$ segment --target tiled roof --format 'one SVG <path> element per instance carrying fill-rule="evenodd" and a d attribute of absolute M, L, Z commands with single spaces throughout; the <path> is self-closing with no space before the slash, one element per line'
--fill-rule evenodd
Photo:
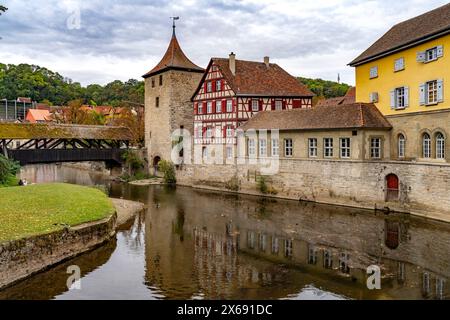
<path fill-rule="evenodd" d="M 29 109 L 27 114 L 26 119 L 31 122 L 42 121 L 50 121 L 52 120 L 52 116 L 49 110 Z"/>
<path fill-rule="evenodd" d="M 450 3 L 443 6 L 419 16 L 398 24 L 392 28 L 363 53 L 350 63 L 352 66 L 367 62 L 380 56 L 403 49 L 408 46 L 413 45 L 422 41 L 428 41 L 429 39 L 442 34 L 450 33 Z"/>
<path fill-rule="evenodd" d="M 347 104 L 346 105 L 355 103 L 356 99 L 356 89 L 355 87 L 351 87 L 347 92 L 345 96 L 341 97 L 332 98 L 320 100 L 317 104 L 316 107 L 325 106 L 332 106 L 336 105 Z"/>
<path fill-rule="evenodd" d="M 198 72 L 204 72 L 204 69 L 196 65 L 191 61 L 187 57 L 182 50 L 174 33 L 171 40 L 167 50 L 161 61 L 150 71 L 142 77 L 147 78 L 151 76 L 162 72 L 169 69 L 173 69 L 186 70 Z"/>
<path fill-rule="evenodd" d="M 348 105 L 339 105 L 323 107 L 318 107 L 310 109 L 300 109 L 277 111 L 261 112 L 247 122 L 241 127 L 244 130 L 257 129 L 301 130 L 317 130 L 340 129 L 360 129 L 367 128 L 386 130 L 392 129 L 391 125 L 374 104 L 355 103 Z"/>
<path fill-rule="evenodd" d="M 298 80 L 276 64 L 269 64 L 268 68 L 264 62 L 259 62 L 236 60 L 236 71 L 234 76 L 229 67 L 229 59 L 219 58 L 213 58 L 212 60 L 218 67 L 233 91 L 238 95 L 282 96 L 311 97 L 314 95 L 305 85 L 301 84 Z"/>

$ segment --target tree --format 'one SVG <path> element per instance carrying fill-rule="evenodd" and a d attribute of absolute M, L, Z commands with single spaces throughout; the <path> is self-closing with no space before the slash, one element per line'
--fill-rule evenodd
<path fill-rule="evenodd" d="M 297 78 L 301 83 L 306 85 L 318 98 L 324 98 L 329 99 L 327 98 L 341 97 L 346 94 L 350 87 L 349 85 L 341 83 L 319 79 L 315 79 L 303 78 Z"/>
<path fill-rule="evenodd" d="M 5 12 L 9 9 L 5 7 L 6 6 L 0 5 L 0 15 L 2 15 L 2 11 L 4 13 Z"/>

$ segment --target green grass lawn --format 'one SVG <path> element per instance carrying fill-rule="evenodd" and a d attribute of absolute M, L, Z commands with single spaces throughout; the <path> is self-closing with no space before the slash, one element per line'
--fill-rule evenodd
<path fill-rule="evenodd" d="M 100 220 L 114 213 L 115 210 L 111 201 L 104 193 L 97 189 L 67 184 L 42 184 L 38 185 L 31 185 L 24 187 L 18 187 L 0 188 L 0 243 L 7 241 L 14 240 L 34 235 L 49 233 L 58 230 L 62 229 L 66 226 L 75 226 L 83 223 Z"/>

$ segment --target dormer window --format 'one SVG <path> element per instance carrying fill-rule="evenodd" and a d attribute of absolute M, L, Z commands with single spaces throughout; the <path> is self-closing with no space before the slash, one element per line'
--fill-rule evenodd
<path fill-rule="evenodd" d="M 257 100 L 252 100 L 252 111 L 254 112 L 258 112 L 259 110 L 259 101 Z"/>
<path fill-rule="evenodd" d="M 216 83 L 216 91 L 222 91 L 222 84 L 221 80 L 217 80 Z"/>

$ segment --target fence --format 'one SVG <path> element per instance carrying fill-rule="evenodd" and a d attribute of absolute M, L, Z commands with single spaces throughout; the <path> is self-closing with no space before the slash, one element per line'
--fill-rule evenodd
<path fill-rule="evenodd" d="M 32 103 L 24 103 L 18 102 L 14 100 L 12 101 L 4 100 L 0 100 L 0 121 L 14 121 L 19 120 L 23 121 L 25 118 L 28 110 L 34 107 Z"/>

